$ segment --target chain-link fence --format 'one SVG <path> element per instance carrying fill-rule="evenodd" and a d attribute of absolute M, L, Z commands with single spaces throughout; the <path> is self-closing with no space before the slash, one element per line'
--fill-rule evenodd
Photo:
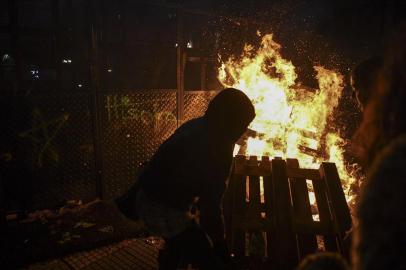
<path fill-rule="evenodd" d="M 166 91 L 145 91 L 128 93 L 110 94 L 103 94 L 101 98 L 102 125 L 101 129 L 102 133 L 103 189 L 107 199 L 118 195 L 128 188 L 130 184 L 134 182 L 138 166 L 142 162 L 148 160 L 163 140 L 170 136 L 177 126 L 177 121 L 176 92 L 170 90 Z"/>
<path fill-rule="evenodd" d="M 27 185 L 32 192 L 30 199 L 33 207 L 51 207 L 67 200 L 89 200 L 100 196 L 97 186 L 101 185 L 103 198 L 110 199 L 120 195 L 136 180 L 137 171 L 140 163 L 149 159 L 163 141 L 174 132 L 178 124 L 176 90 L 141 90 L 125 92 L 104 92 L 99 94 L 98 110 L 100 117 L 99 125 L 100 135 L 95 133 L 96 126 L 92 116 L 91 95 L 84 93 L 53 94 L 30 96 L 30 112 L 26 114 L 16 114 L 20 118 L 25 117 L 30 119 L 12 119 L 17 122 L 29 122 L 28 126 L 19 130 L 15 135 L 23 140 L 28 154 L 25 158 L 25 162 L 32 172 L 32 179 L 25 179 L 19 184 Z M 194 91 L 184 93 L 184 121 L 203 115 L 209 102 L 216 92 L 212 91 Z M 98 153 L 100 153 L 101 165 L 96 162 Z M 97 180 L 97 171 L 101 171 L 101 180 Z M 95 151 L 95 146 L 100 147 L 100 151 Z M 15 199 L 11 193 L 10 200 Z"/>
<path fill-rule="evenodd" d="M 105 198 L 113 198 L 119 195 L 127 189 L 135 180 L 139 164 L 149 159 L 157 149 L 161 143 L 171 135 L 175 130 L 177 126 L 177 109 L 176 90 L 155 90 L 150 91 L 143 91 L 124 93 L 117 93 L 113 94 L 105 93 L 101 96 L 102 128 L 103 182 L 103 189 Z M 203 115 L 207 105 L 216 92 L 214 91 L 196 91 L 192 92 L 185 92 L 184 97 L 184 121 Z"/>

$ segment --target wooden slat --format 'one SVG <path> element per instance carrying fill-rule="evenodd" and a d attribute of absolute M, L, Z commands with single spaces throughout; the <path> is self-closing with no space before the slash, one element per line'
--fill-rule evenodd
<path fill-rule="evenodd" d="M 263 228 L 261 217 L 261 209 L 260 186 L 260 176 L 252 176 L 252 175 L 248 177 L 249 195 L 248 212 L 247 210 L 248 223 L 241 222 L 240 224 L 244 226 L 246 231 L 249 233 L 248 242 L 248 253 L 250 257 L 254 256 L 258 256 L 260 254 L 252 254 L 253 250 L 252 249 L 253 246 L 251 242 L 253 235 L 257 236 L 262 234 Z M 248 166 L 253 167 L 258 167 L 259 163 L 256 156 L 251 156 L 248 162 Z M 260 253 L 265 254 L 265 249 Z M 254 253 L 260 251 L 258 250 L 254 250 Z"/>
<path fill-rule="evenodd" d="M 273 195 L 272 190 L 272 186 L 273 186 L 272 182 L 272 178 L 269 176 L 263 176 L 264 199 L 264 211 L 266 215 L 267 219 L 270 219 L 272 214 L 272 206 L 273 208 L 272 199 Z M 269 172 L 271 169 L 271 163 L 269 159 L 269 157 L 262 157 L 262 159 L 259 166 L 262 168 L 268 168 Z M 271 228 L 269 228 L 270 232 Z"/>
<path fill-rule="evenodd" d="M 246 176 L 242 175 L 235 174 L 232 178 L 233 184 L 233 196 L 232 217 L 237 216 L 241 213 L 245 213 L 246 209 L 246 191 L 245 182 Z M 241 258 L 245 256 L 245 231 L 235 227 L 236 224 L 232 218 L 232 236 L 231 243 L 232 253 L 237 257 Z M 235 159 L 235 169 L 242 164 L 246 162 L 245 156 L 237 156 Z"/>
<path fill-rule="evenodd" d="M 320 168 L 320 172 L 326 182 L 327 187 L 327 191 L 329 195 L 332 206 L 334 210 L 336 220 L 337 220 L 340 231 L 344 232 L 350 230 L 352 225 L 352 220 L 351 216 L 342 186 L 338 173 L 337 169 L 334 163 L 323 162 Z"/>
<path fill-rule="evenodd" d="M 313 221 L 306 180 L 306 178 L 290 178 L 290 186 L 292 198 L 294 218 L 296 220 L 300 220 L 301 223 L 308 225 L 312 225 Z M 301 259 L 306 255 L 314 253 L 317 249 L 317 240 L 314 234 L 305 233 L 301 230 L 297 231 L 297 226 L 296 226 L 295 232 L 299 234 L 297 235 L 298 239 L 299 255 Z M 299 167 L 299 163 L 297 159 L 287 159 L 288 173 L 290 169 Z"/>
<path fill-rule="evenodd" d="M 235 222 L 235 228 L 244 229 L 244 230 L 249 232 L 260 231 L 266 231 L 271 225 L 271 221 L 264 219 L 252 219 L 246 216 L 235 216 L 233 218 Z"/>
<path fill-rule="evenodd" d="M 302 222 L 299 220 L 295 220 L 293 224 L 294 230 L 295 232 L 304 234 L 321 235 L 333 235 L 334 228 L 332 223 L 324 223 L 316 221 L 310 222 L 312 223 L 306 222 Z M 317 239 L 316 241 L 316 250 L 317 248 Z"/>
<path fill-rule="evenodd" d="M 254 176 L 250 175 L 249 178 L 249 198 L 248 211 L 247 215 L 251 218 L 256 220 L 260 220 L 261 218 L 261 211 L 260 190 L 260 183 L 259 176 Z M 257 158 L 258 157 L 252 156 L 248 162 L 249 167 L 250 166 L 255 166 L 256 164 L 257 168 L 259 164 Z"/>
<path fill-rule="evenodd" d="M 265 167 L 261 166 L 251 166 L 247 164 L 239 164 L 235 169 L 235 173 L 241 175 L 264 176 L 270 176 L 271 174 L 270 168 Z M 319 180 L 321 179 L 319 171 L 314 169 L 291 168 L 288 168 L 288 169 L 287 173 L 289 178 L 302 178 L 314 180 Z"/>
<path fill-rule="evenodd" d="M 352 225 L 352 221 L 350 213 L 342 187 L 340 179 L 338 173 L 337 169 L 334 163 L 323 162 L 320 168 L 320 173 L 323 177 L 325 181 L 327 189 L 327 193 L 329 197 L 330 201 L 331 210 L 334 222 L 337 227 L 339 244 L 342 252 L 342 243 L 343 237 L 346 231 L 350 230 Z"/>
<path fill-rule="evenodd" d="M 263 176 L 264 200 L 264 205 L 265 219 L 267 222 L 263 225 L 265 226 L 264 231 L 266 231 L 266 243 L 267 249 L 266 253 L 268 257 L 273 256 L 272 253 L 273 250 L 277 249 L 277 245 L 275 239 L 274 239 L 276 235 L 275 231 L 275 227 L 276 221 L 275 223 L 273 212 L 274 214 L 274 205 L 272 201 L 273 197 L 274 197 L 273 192 L 273 181 L 271 175 L 267 176 Z M 271 172 L 271 163 L 269 157 L 263 156 L 259 167 L 266 168 Z M 271 260 L 267 260 L 267 268 L 271 268 Z"/>
<path fill-rule="evenodd" d="M 264 210 L 263 210 L 265 213 L 267 218 L 271 218 L 272 208 L 272 180 L 270 176 L 263 176 L 263 180 L 264 204 Z M 260 167 L 265 168 L 270 168 L 268 169 L 270 172 L 271 165 L 270 161 L 268 157 L 262 157 L 262 159 L 260 163 Z"/>
<path fill-rule="evenodd" d="M 310 180 L 320 180 L 321 178 L 319 170 L 313 169 L 304 169 L 296 167 L 292 167 L 288 165 L 287 172 L 289 178 L 302 178 Z"/>
<path fill-rule="evenodd" d="M 340 251 L 337 234 L 351 226 L 349 213 L 336 168 L 333 164 L 324 162 L 320 170 L 299 168 L 298 160 L 287 160 L 289 166 L 280 158 L 276 158 L 270 162 L 268 157 L 263 157 L 261 161 L 252 156 L 248 162 L 244 156 L 235 157 L 233 176 L 229 186 L 230 213 L 229 218 L 231 226 L 227 229 L 229 236 L 231 233 L 231 249 L 235 256 L 240 258 L 244 258 L 246 245 L 245 232 L 267 231 L 267 239 L 268 253 L 272 259 L 278 261 L 272 266 L 282 269 L 294 268 L 299 259 L 298 248 L 301 257 L 314 251 L 317 247 L 316 235 L 323 235 L 326 249 L 330 251 Z M 308 194 L 306 179 L 312 180 L 320 218 L 320 222 L 313 222 L 312 215 Z M 263 176 L 265 203 L 261 203 L 259 178 Z M 247 175 L 249 180 L 249 203 L 246 202 L 246 181 Z M 261 212 L 266 212 L 266 218 L 261 218 Z"/>
<path fill-rule="evenodd" d="M 332 227 L 332 219 L 328 203 L 327 197 L 326 186 L 324 181 L 312 181 L 315 195 L 318 209 L 319 213 L 320 222 L 326 224 L 325 226 L 329 226 Z M 325 244 L 326 250 L 331 251 L 338 251 L 337 243 L 336 241 L 336 237 L 330 234 L 328 235 L 323 235 Z"/>
<path fill-rule="evenodd" d="M 271 172 L 270 171 L 270 166 L 266 166 L 262 165 L 261 166 L 262 162 L 255 161 L 253 160 L 246 162 L 245 157 L 246 156 L 241 156 L 239 155 L 235 157 L 235 161 L 236 160 L 234 169 L 235 169 L 234 173 L 240 175 L 261 176 L 269 176 Z M 266 159 L 270 160 L 269 159 L 268 157 L 263 157 Z M 250 158 L 258 158 L 254 156 Z"/>
<path fill-rule="evenodd" d="M 289 186 L 287 174 L 287 168 L 285 160 L 274 159 L 271 162 L 273 185 L 273 200 L 275 207 L 275 213 L 274 218 L 276 223 L 274 240 L 276 240 L 276 245 L 273 245 L 272 255 L 273 255 L 278 269 L 293 269 L 297 264 L 299 260 L 297 252 L 297 248 L 296 237 L 293 231 L 292 211 Z"/>
<path fill-rule="evenodd" d="M 271 174 L 270 170 L 262 167 L 253 166 L 249 166 L 245 164 L 237 167 L 236 166 L 235 173 L 241 175 L 261 176 L 270 176 Z"/>

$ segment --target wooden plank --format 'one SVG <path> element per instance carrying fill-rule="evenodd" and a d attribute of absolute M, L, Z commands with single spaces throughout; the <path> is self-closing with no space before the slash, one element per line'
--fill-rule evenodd
<path fill-rule="evenodd" d="M 273 186 L 272 182 L 272 178 L 269 176 L 263 176 L 263 180 L 264 198 L 264 203 L 262 206 L 266 216 L 266 219 L 270 220 L 272 214 L 273 208 L 272 210 L 273 205 L 272 201 L 273 195 L 272 186 Z M 269 158 L 270 157 L 262 157 L 259 167 L 263 168 L 269 171 L 271 171 L 271 164 Z M 266 231 L 271 231 L 271 227 Z"/>
<path fill-rule="evenodd" d="M 245 231 L 249 233 L 247 242 L 246 246 L 248 250 L 245 252 L 249 254 L 251 260 L 256 256 L 262 257 L 265 253 L 265 245 L 263 250 L 258 250 L 262 248 L 258 244 L 253 241 L 253 237 L 258 237 L 258 235 L 262 235 L 263 227 L 261 215 L 261 207 L 260 184 L 260 176 L 252 176 L 252 175 L 248 177 L 248 194 L 249 199 L 247 213 L 248 223 L 239 223 L 245 227 Z M 259 162 L 256 156 L 251 156 L 247 163 L 251 167 L 259 167 Z"/>
<path fill-rule="evenodd" d="M 263 219 L 259 219 L 255 220 L 248 218 L 250 217 L 242 216 L 237 216 L 232 218 L 235 220 L 235 229 L 241 229 L 249 232 L 260 231 L 267 231 L 267 230 L 271 225 L 269 220 Z"/>
<path fill-rule="evenodd" d="M 261 217 L 261 211 L 260 190 L 260 181 L 259 176 L 254 176 L 250 175 L 249 178 L 249 199 L 247 215 L 249 218 L 260 221 Z M 256 156 L 251 156 L 248 162 L 250 167 L 251 166 L 255 166 L 256 164 L 257 168 L 259 164 Z"/>
<path fill-rule="evenodd" d="M 327 195 L 325 183 L 324 181 L 312 181 L 318 209 L 319 213 L 320 222 L 326 225 L 325 226 L 333 228 L 332 223 L 332 218 L 329 207 L 327 199 Z M 329 234 L 323 234 L 325 246 L 326 250 L 331 251 L 338 251 L 338 249 L 335 235 L 332 234 L 336 233 L 333 231 Z"/>
<path fill-rule="evenodd" d="M 337 226 L 338 236 L 338 242 L 342 252 L 342 243 L 345 232 L 351 229 L 352 225 L 352 220 L 351 216 L 342 186 L 338 173 L 337 169 L 334 163 L 323 162 L 320 168 L 320 173 L 323 177 L 326 184 L 327 189 L 327 193 L 329 197 L 331 211 L 334 224 Z"/>
<path fill-rule="evenodd" d="M 273 246 L 272 254 L 274 257 L 277 269 L 293 269 L 299 261 L 296 238 L 293 230 L 292 210 L 286 163 L 283 159 L 275 159 L 271 161 L 273 189 L 273 200 L 275 207 L 274 219 L 276 223 L 275 230 L 275 234 L 273 238 L 276 243 Z"/>
<path fill-rule="evenodd" d="M 246 164 L 241 164 L 238 166 L 236 166 L 235 170 L 235 174 L 243 175 L 260 176 L 270 176 L 271 174 L 270 169 L 256 166 L 250 166 Z"/>
<path fill-rule="evenodd" d="M 290 186 L 292 199 L 294 218 L 296 220 L 300 220 L 300 222 L 309 225 L 313 224 L 312 214 L 306 180 L 306 178 L 290 178 Z M 299 226 L 295 226 L 295 232 L 297 233 L 298 243 L 298 247 L 300 259 L 306 256 L 306 255 L 314 253 L 317 249 L 317 240 L 315 234 L 311 232 L 303 233 L 303 231 L 299 232 L 297 230 Z M 299 168 L 299 163 L 297 159 L 287 159 L 288 170 L 294 168 Z"/>
<path fill-rule="evenodd" d="M 329 195 L 331 204 L 334 211 L 335 217 L 341 232 L 348 231 L 352 226 L 352 220 L 351 216 L 345 196 L 340 179 L 338 173 L 337 169 L 334 163 L 323 162 L 320 168 L 320 173 L 323 177 L 326 183 L 328 195 Z"/>
<path fill-rule="evenodd" d="M 289 178 L 302 178 L 310 180 L 320 180 L 321 178 L 319 170 L 313 169 L 304 169 L 291 166 L 290 167 L 288 163 L 287 173 Z M 293 160 L 291 159 L 286 160 L 289 162 L 289 160 Z"/>
<path fill-rule="evenodd" d="M 274 241 L 275 234 L 275 223 L 273 215 L 274 211 L 274 205 L 272 201 L 273 197 L 273 188 L 272 177 L 264 175 L 263 177 L 264 199 L 264 205 L 265 219 L 266 223 L 264 225 L 264 230 L 266 233 L 266 249 L 267 247 L 266 254 L 268 258 L 266 264 L 267 268 L 271 268 L 271 261 L 269 258 L 274 250 L 277 248 L 276 241 Z M 263 156 L 259 167 L 267 169 L 270 173 L 271 169 L 271 163 L 268 156 Z"/>
<path fill-rule="evenodd" d="M 235 174 L 232 178 L 233 184 L 233 197 L 232 216 L 237 216 L 242 213 L 245 213 L 246 209 L 246 188 L 245 184 L 246 176 L 242 175 Z M 231 251 L 237 258 L 241 258 L 245 256 L 245 231 L 240 229 L 237 227 L 234 218 L 231 222 L 232 224 L 232 228 Z M 235 159 L 235 166 L 237 167 L 246 162 L 245 156 L 237 156 Z"/>
<path fill-rule="evenodd" d="M 246 162 L 245 156 L 237 155 L 235 158 L 236 163 L 235 161 L 234 173 L 239 175 L 262 176 L 270 176 L 271 174 L 270 170 L 270 166 L 263 166 L 261 162 L 260 161 L 258 166 L 258 161 L 254 162 L 253 160 L 250 162 Z"/>
<path fill-rule="evenodd" d="M 242 170 L 236 170 L 236 173 L 239 174 L 244 174 L 244 173 L 248 175 L 255 176 L 270 176 L 270 171 L 264 170 L 260 168 L 256 167 L 245 166 Z"/>
<path fill-rule="evenodd" d="M 245 232 L 253 232 L 259 229 L 267 232 L 267 239 L 268 253 L 273 260 L 277 260 L 275 267 L 284 268 L 293 268 L 299 259 L 297 248 L 298 243 L 300 257 L 312 253 L 317 249 L 317 241 L 315 234 L 323 236 L 326 250 L 331 251 L 339 251 L 339 242 L 336 234 L 351 227 L 351 219 L 335 165 L 331 163 L 323 163 L 319 170 L 298 168 L 298 160 L 288 160 L 288 167 L 283 159 L 273 159 L 272 164 L 266 156 L 260 162 L 253 156 L 248 162 L 244 156 L 237 156 L 235 160 L 233 177 L 229 187 L 232 192 L 232 251 L 238 257 L 243 257 L 245 252 Z M 312 180 L 320 218 L 320 222 L 313 222 L 312 215 L 308 194 L 306 179 Z M 259 177 L 263 177 L 265 203 L 261 204 Z M 245 178 L 249 174 L 249 203 L 246 202 Z M 267 218 L 256 218 L 264 211 Z M 298 242 L 296 242 L 296 232 L 298 236 Z M 332 222 L 336 220 L 336 225 Z"/>
<path fill-rule="evenodd" d="M 245 173 L 244 168 L 245 170 L 246 158 L 246 157 L 242 155 L 238 155 L 234 157 L 233 174 L 244 175 Z"/>
<path fill-rule="evenodd" d="M 238 164 L 235 169 L 235 173 L 238 174 L 242 175 L 261 176 L 269 176 L 271 175 L 271 171 L 269 167 L 258 166 L 254 166 L 247 164 Z M 289 178 L 302 178 L 316 180 L 320 180 L 321 178 L 319 170 L 313 169 L 292 168 L 288 168 L 288 172 L 287 173 Z"/>
<path fill-rule="evenodd" d="M 293 224 L 294 230 L 297 233 L 308 234 L 312 234 L 316 240 L 316 250 L 317 248 L 317 240 L 315 236 L 316 235 L 330 235 L 333 230 L 334 230 L 333 225 L 332 223 L 324 223 L 316 221 L 310 222 L 312 223 L 306 222 L 302 222 L 299 220 L 295 220 Z M 314 249 L 313 252 L 315 251 Z"/>

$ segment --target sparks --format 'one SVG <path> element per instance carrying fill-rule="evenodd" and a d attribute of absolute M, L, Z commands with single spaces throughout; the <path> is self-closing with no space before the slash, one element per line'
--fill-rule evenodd
<path fill-rule="evenodd" d="M 314 67 L 319 85 L 319 89 L 310 89 L 298 83 L 294 65 L 289 61 L 283 58 L 280 53 L 281 45 L 274 41 L 272 33 L 262 36 L 261 46 L 256 50 L 250 45 L 246 45 L 241 57 L 231 57 L 220 66 L 218 73 L 219 81 L 226 87 L 232 87 L 243 90 L 254 104 L 256 111 L 256 117 L 249 127 L 255 135 L 250 135 L 246 140 L 246 147 L 236 148 L 235 154 L 292 158 L 297 158 L 303 168 L 318 168 L 319 164 L 324 161 L 334 162 L 338 169 L 348 201 L 352 199 L 349 189 L 351 184 L 355 179 L 345 165 L 343 154 L 343 147 L 345 142 L 331 127 L 331 117 L 334 110 L 337 106 L 343 90 L 343 76 L 337 72 L 318 66 Z"/>

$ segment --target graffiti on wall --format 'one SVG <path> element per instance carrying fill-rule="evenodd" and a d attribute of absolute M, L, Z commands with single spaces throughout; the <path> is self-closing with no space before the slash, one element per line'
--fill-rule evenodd
<path fill-rule="evenodd" d="M 106 98 L 106 103 L 105 107 L 107 115 L 107 119 L 109 122 L 113 120 L 131 120 L 138 121 L 145 125 L 149 125 L 158 126 L 165 123 L 172 122 L 176 122 L 177 119 L 173 112 L 160 109 L 159 100 L 155 99 L 147 101 L 137 102 L 132 101 L 128 95 L 121 96 L 117 95 L 108 95 Z M 168 100 L 162 100 L 163 102 Z"/>
<path fill-rule="evenodd" d="M 31 140 L 35 149 L 37 150 L 36 158 L 35 162 L 38 167 L 43 167 L 44 158 L 45 156 L 49 157 L 54 161 L 59 161 L 59 155 L 53 143 L 54 139 L 58 134 L 69 118 L 69 113 L 64 113 L 57 117 L 50 120 L 45 120 L 43 115 L 39 109 L 33 109 L 33 125 L 31 129 L 24 131 L 19 134 L 19 137 L 23 138 L 27 138 Z"/>

